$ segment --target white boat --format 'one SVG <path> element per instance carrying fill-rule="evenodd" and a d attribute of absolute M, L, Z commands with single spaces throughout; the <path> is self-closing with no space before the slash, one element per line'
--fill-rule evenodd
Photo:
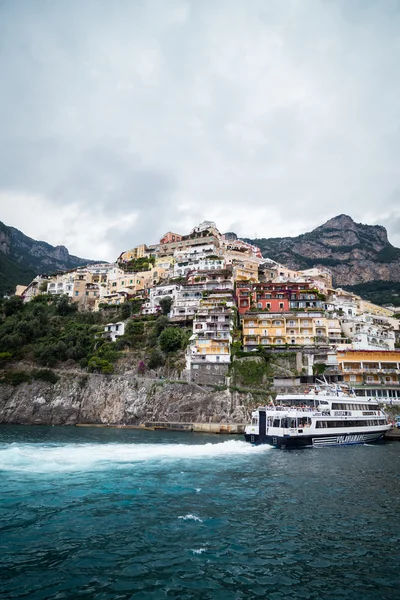
<path fill-rule="evenodd" d="M 267 444 L 281 448 L 306 447 L 316 447 L 368 443 L 378 441 L 391 427 L 384 412 L 377 401 L 356 396 L 352 390 L 346 387 L 321 382 L 321 385 L 310 386 L 303 394 L 293 394 L 278 395 L 274 403 L 267 406 L 262 406 L 252 413 L 251 424 L 245 427 L 245 440 L 254 444 Z"/>

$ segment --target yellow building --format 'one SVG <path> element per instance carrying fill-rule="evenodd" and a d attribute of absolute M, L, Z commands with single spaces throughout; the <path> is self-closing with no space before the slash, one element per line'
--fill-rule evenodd
<path fill-rule="evenodd" d="M 254 283 L 258 283 L 258 274 L 259 260 L 244 259 L 246 260 L 236 261 L 233 264 L 233 277 L 234 281 L 249 281 Z"/>
<path fill-rule="evenodd" d="M 274 346 L 283 345 L 312 345 L 316 344 L 327 343 L 328 339 L 328 327 L 327 320 L 322 312 L 302 312 L 272 313 L 267 312 L 263 313 L 247 313 L 242 317 L 243 337 L 243 345 L 245 350 L 251 350 L 260 345 L 270 345 Z"/>
<path fill-rule="evenodd" d="M 21 297 L 27 288 L 27 286 L 25 285 L 17 285 L 16 288 L 15 292 L 15 296 Z"/>
<path fill-rule="evenodd" d="M 145 244 L 141 244 L 130 250 L 124 252 L 119 256 L 118 260 L 127 262 L 134 259 L 143 258 L 148 255 L 147 251 L 147 247 Z"/>
<path fill-rule="evenodd" d="M 339 350 L 337 353 L 338 365 L 343 374 L 343 381 L 352 386 L 362 385 L 375 386 L 391 386 L 399 384 L 400 364 L 400 351 L 360 350 Z"/>
<path fill-rule="evenodd" d="M 377 305 L 367 301 L 360 298 L 357 301 L 357 306 L 360 314 L 364 314 L 366 313 L 378 316 L 388 317 L 392 317 L 394 313 L 393 310 L 388 309 Z"/>

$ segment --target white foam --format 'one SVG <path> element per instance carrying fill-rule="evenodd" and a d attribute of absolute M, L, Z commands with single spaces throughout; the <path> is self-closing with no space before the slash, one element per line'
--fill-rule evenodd
<path fill-rule="evenodd" d="M 203 520 L 195 515 L 191 514 L 188 514 L 184 516 L 178 516 L 178 519 L 181 519 L 185 521 L 190 520 L 196 521 L 199 522 L 203 522 Z"/>
<path fill-rule="evenodd" d="M 195 488 L 195 490 L 198 494 L 201 490 L 201 488 Z"/>
<path fill-rule="evenodd" d="M 112 465 L 116 467 L 122 467 L 141 462 L 186 459 L 192 460 L 210 458 L 228 458 L 233 455 L 252 455 L 262 453 L 270 449 L 268 445 L 253 446 L 247 442 L 235 440 L 230 440 L 219 443 L 198 445 L 183 444 L 69 444 L 57 445 L 29 444 L 10 444 L 0 446 L 0 470 L 33 472 L 76 471 L 107 469 Z"/>
<path fill-rule="evenodd" d="M 206 548 L 203 547 L 198 549 L 193 549 L 191 550 L 193 554 L 199 555 L 206 551 Z"/>

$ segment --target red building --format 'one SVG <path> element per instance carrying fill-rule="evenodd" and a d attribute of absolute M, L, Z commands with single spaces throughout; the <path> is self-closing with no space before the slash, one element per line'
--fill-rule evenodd
<path fill-rule="evenodd" d="M 318 290 L 314 290 L 309 283 L 301 282 L 276 283 L 272 282 L 259 283 L 237 282 L 236 289 L 236 299 L 239 313 L 242 314 L 248 311 L 252 308 L 260 310 L 268 310 L 272 312 L 283 312 L 288 311 L 294 308 L 319 308 L 322 304 L 318 297 L 319 295 Z"/>

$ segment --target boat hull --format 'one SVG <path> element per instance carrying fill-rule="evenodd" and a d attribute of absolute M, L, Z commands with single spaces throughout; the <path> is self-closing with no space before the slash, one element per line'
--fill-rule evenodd
<path fill-rule="evenodd" d="M 267 444 L 279 448 L 294 448 L 317 447 L 338 446 L 371 443 L 381 440 L 388 428 L 379 431 L 367 432 L 362 433 L 358 432 L 348 432 L 344 433 L 327 435 L 328 434 L 316 435 L 289 436 L 267 435 L 261 436 L 257 434 L 245 434 L 245 441 L 256 445 L 261 444 Z"/>

